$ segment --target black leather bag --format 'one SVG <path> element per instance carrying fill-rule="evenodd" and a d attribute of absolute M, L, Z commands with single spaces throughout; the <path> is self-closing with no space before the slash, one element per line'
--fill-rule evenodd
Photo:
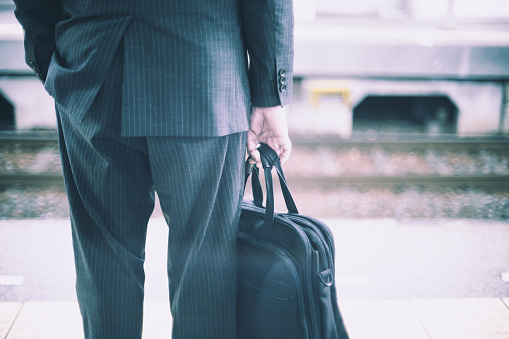
<path fill-rule="evenodd" d="M 252 174 L 253 201 L 244 199 L 240 220 L 238 239 L 238 303 L 237 317 L 238 339 L 332 339 L 348 337 L 338 305 L 334 277 L 334 244 L 331 231 L 322 221 L 299 214 L 288 187 L 277 155 L 269 146 L 261 144 L 259 148 L 264 169 L 267 197 L 265 209 L 263 205 L 263 196 L 257 168 L 246 163 L 246 182 L 249 175 Z M 277 172 L 288 213 L 274 213 L 274 200 L 272 174 L 273 167 Z"/>

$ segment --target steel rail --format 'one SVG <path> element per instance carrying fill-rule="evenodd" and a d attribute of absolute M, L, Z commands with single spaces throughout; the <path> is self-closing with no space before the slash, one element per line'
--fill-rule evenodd
<path fill-rule="evenodd" d="M 372 147 L 397 148 L 476 148 L 507 149 L 509 153 L 509 138 L 500 136 L 488 137 L 414 137 L 409 136 L 385 137 L 381 137 L 373 140 L 369 140 L 364 138 L 353 138 L 346 140 L 336 137 L 305 138 L 300 136 L 290 138 L 295 148 L 300 146 L 314 148 L 320 147 L 341 148 Z"/>
<path fill-rule="evenodd" d="M 509 175 L 479 175 L 457 176 L 447 176 L 427 175 L 423 176 L 415 175 L 410 176 L 367 176 L 363 177 L 359 176 L 354 177 L 324 176 L 309 177 L 297 176 L 287 176 L 287 181 L 294 185 L 300 185 L 331 186 L 337 187 L 339 185 L 346 186 L 350 185 L 375 186 L 414 185 L 466 186 L 489 186 L 503 188 L 509 188 Z"/>
<path fill-rule="evenodd" d="M 30 173 L 0 173 L 0 185 L 12 185 L 16 183 L 23 183 L 32 185 L 49 184 L 63 184 L 63 175 L 56 173 L 38 173 L 34 174 Z"/>
<path fill-rule="evenodd" d="M 509 152 L 509 137 L 503 136 L 475 137 L 477 136 L 460 137 L 456 136 L 444 135 L 433 137 L 410 134 L 388 134 L 387 136 L 383 135 L 375 139 L 371 140 L 364 137 L 353 137 L 347 140 L 334 136 L 314 136 L 309 138 L 299 135 L 291 135 L 292 144 L 296 147 L 304 146 L 313 148 L 322 146 L 334 148 L 373 147 L 378 146 L 392 148 L 423 148 L 427 147 L 434 148 L 445 148 L 449 147 L 454 148 L 460 147 L 467 148 L 507 148 Z M 0 145 L 11 144 L 31 144 L 35 145 L 58 144 L 58 136 L 56 131 L 38 131 L 6 132 L 0 132 Z"/>
<path fill-rule="evenodd" d="M 509 188 L 509 175 L 477 175 L 455 176 L 421 175 L 403 176 L 350 176 L 346 177 L 336 176 L 314 176 L 316 177 L 291 175 L 287 177 L 287 181 L 293 185 L 311 185 L 326 186 L 349 185 L 385 186 L 398 185 L 431 185 L 454 186 L 462 185 L 473 186 L 490 186 L 504 188 Z M 63 183 L 63 178 L 62 174 L 56 173 L 0 173 L 0 184 L 5 185 L 17 183 L 23 183 L 32 185 L 54 183 Z"/>
<path fill-rule="evenodd" d="M 8 132 L 4 131 L 0 133 L 0 145 L 13 144 L 31 144 L 35 145 L 48 144 L 58 144 L 58 135 L 56 131 L 38 131 L 16 132 Z"/>

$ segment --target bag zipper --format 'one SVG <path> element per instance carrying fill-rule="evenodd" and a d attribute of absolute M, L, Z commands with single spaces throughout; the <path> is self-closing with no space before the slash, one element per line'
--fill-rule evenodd
<path fill-rule="evenodd" d="M 292 214 L 288 214 L 284 216 L 292 221 L 294 220 L 298 222 L 308 229 L 318 239 L 317 243 L 326 260 L 326 265 L 327 269 L 330 269 L 334 274 L 334 261 L 332 247 L 334 245 L 327 241 L 326 237 L 322 236 L 321 230 L 317 230 L 317 227 L 310 220 L 299 215 Z"/>

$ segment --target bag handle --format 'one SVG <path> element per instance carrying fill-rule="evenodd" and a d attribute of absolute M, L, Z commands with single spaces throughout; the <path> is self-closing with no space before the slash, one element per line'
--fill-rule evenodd
<path fill-rule="evenodd" d="M 267 144 L 260 144 L 258 147 L 262 160 L 263 168 L 275 168 L 279 178 L 283 194 L 288 211 L 292 213 L 299 214 L 293 198 L 290 192 L 277 153 L 271 149 Z M 254 204 L 259 207 L 263 207 L 263 193 L 260 182 L 259 173 L 259 169 L 255 165 L 250 163 L 248 158 L 245 165 L 245 186 L 250 175 L 251 175 L 254 200 Z"/>
<path fill-rule="evenodd" d="M 264 169 L 270 169 L 275 168 L 279 178 L 280 184 L 288 212 L 298 214 L 297 208 L 293 198 L 291 194 L 285 177 L 283 171 L 280 161 L 280 159 L 276 152 L 266 144 L 259 144 L 258 150 L 260 153 Z M 271 190 L 272 195 L 274 190 Z M 264 172 L 267 174 L 267 171 Z M 263 199 L 263 197 L 260 198 Z"/>
<path fill-rule="evenodd" d="M 267 195 L 266 208 L 264 220 L 264 233 L 267 235 L 271 235 L 274 216 L 274 197 L 272 175 L 272 169 L 275 168 L 278 175 L 279 180 L 285 202 L 288 212 L 298 214 L 297 208 L 293 198 L 289 190 L 282 168 L 279 157 L 275 151 L 265 144 L 260 144 L 257 149 L 260 153 L 260 155 L 264 172 Z M 257 167 L 249 163 L 249 158 L 246 162 L 245 184 L 250 174 L 252 177 L 252 186 L 255 206 L 262 207 L 263 199 L 263 193 L 261 186 L 259 175 L 259 171 Z"/>

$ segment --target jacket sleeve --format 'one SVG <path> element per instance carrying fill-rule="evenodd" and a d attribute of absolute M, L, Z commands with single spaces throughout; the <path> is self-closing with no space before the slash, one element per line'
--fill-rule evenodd
<path fill-rule="evenodd" d="M 252 104 L 260 107 L 285 106 L 291 101 L 293 80 L 293 35 L 294 21 L 292 0 L 240 0 L 244 37 L 249 56 L 249 78 Z"/>
<path fill-rule="evenodd" d="M 52 55 L 56 47 L 55 40 L 55 25 L 61 18 L 61 9 L 59 0 L 14 0 L 15 6 L 15 14 L 17 19 L 20 23 L 24 30 L 25 59 L 27 64 L 36 74 L 41 81 L 45 81 Z"/>

